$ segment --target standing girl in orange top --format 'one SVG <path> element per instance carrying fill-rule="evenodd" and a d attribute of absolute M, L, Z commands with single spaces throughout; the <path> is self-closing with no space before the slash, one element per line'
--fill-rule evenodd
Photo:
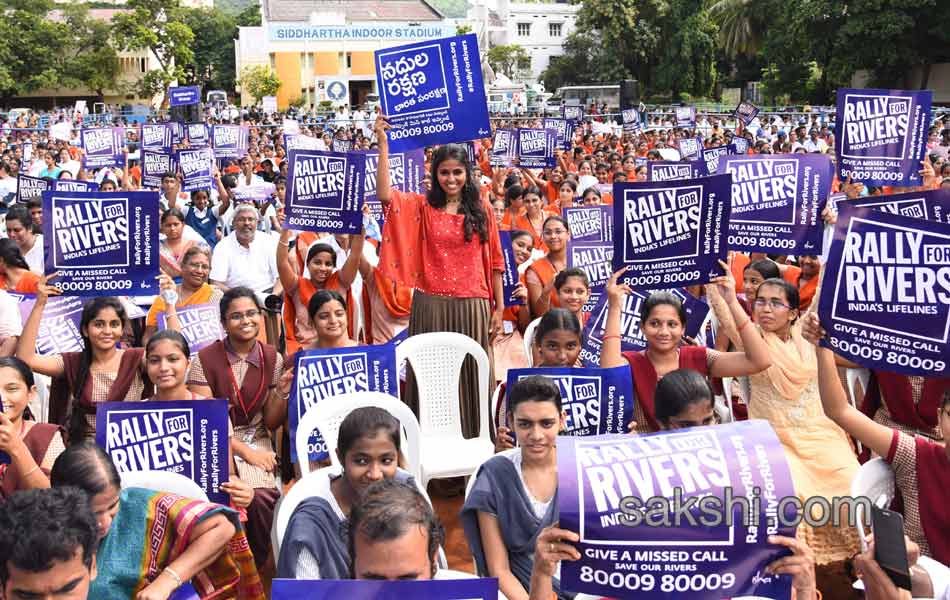
<path fill-rule="evenodd" d="M 291 355 L 314 340 L 316 333 L 308 316 L 307 307 L 312 295 L 321 289 L 334 290 L 346 295 L 348 307 L 353 305 L 350 287 L 357 274 L 364 240 L 362 233 L 350 235 L 351 251 L 344 266 L 340 270 L 335 270 L 337 257 L 334 249 L 326 244 L 318 243 L 311 245 L 307 252 L 306 262 L 307 276 L 299 276 L 290 259 L 289 244 L 291 230 L 285 227 L 281 231 L 280 240 L 277 249 L 277 263 L 280 280 L 285 293 L 285 306 L 284 315 L 287 343 L 287 356 Z M 352 325 L 355 321 L 351 314 L 349 336 L 353 337 Z"/>
<path fill-rule="evenodd" d="M 542 239 L 543 226 L 545 219 L 551 213 L 547 213 L 542 209 L 543 203 L 540 190 L 537 186 L 530 186 L 525 189 L 522 197 L 525 210 L 523 214 L 516 218 L 513 229 L 528 232 L 532 237 L 534 248 L 546 252 L 547 248 Z"/>
<path fill-rule="evenodd" d="M 31 272 L 16 243 L 8 238 L 0 238 L 0 282 L 5 290 L 25 293 L 36 294 L 39 275 Z"/>
<path fill-rule="evenodd" d="M 525 213 L 524 194 L 524 189 L 521 185 L 517 183 L 506 188 L 504 193 L 505 211 L 500 228 L 502 230 L 510 230 L 517 227 L 515 222 Z"/>
<path fill-rule="evenodd" d="M 471 337 L 483 347 L 491 360 L 492 352 L 490 340 L 502 331 L 504 305 L 503 286 L 504 260 L 491 207 L 480 198 L 464 146 L 449 144 L 439 148 L 432 157 L 432 186 L 427 196 L 400 192 L 391 188 L 388 168 L 377 171 L 377 195 L 386 215 L 379 269 L 386 278 L 414 289 L 409 326 L 409 335 L 433 332 L 453 331 Z M 479 428 L 479 392 L 476 366 L 472 357 L 466 357 L 460 376 L 461 422 L 464 436 L 477 436 Z M 388 164 L 388 143 L 386 131 L 391 128 L 382 114 L 375 123 L 380 164 Z M 408 368 L 405 400 L 414 410 L 418 410 L 418 396 L 412 371 Z M 491 372 L 487 381 L 495 381 Z"/>
<path fill-rule="evenodd" d="M 536 261 L 528 268 L 525 277 L 532 317 L 536 318 L 544 314 L 549 308 L 560 306 L 554 286 L 554 280 L 557 273 L 567 267 L 567 247 L 570 237 L 570 232 L 566 220 L 559 216 L 549 216 L 544 222 L 542 233 L 542 238 L 548 249 L 547 255 Z"/>

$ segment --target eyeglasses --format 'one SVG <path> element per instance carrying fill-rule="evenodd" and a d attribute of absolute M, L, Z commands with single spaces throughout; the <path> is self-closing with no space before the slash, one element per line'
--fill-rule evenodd
<path fill-rule="evenodd" d="M 229 320 L 235 322 L 239 322 L 245 319 L 252 320 L 258 317 L 262 312 L 258 309 L 252 309 L 243 313 L 237 312 L 229 314 L 228 317 Z"/>
<path fill-rule="evenodd" d="M 768 300 L 764 298 L 756 298 L 752 305 L 758 308 L 763 308 L 767 305 L 771 307 L 772 310 L 776 310 L 785 309 L 791 310 L 792 307 L 779 301 L 780 300 L 774 299 Z"/>

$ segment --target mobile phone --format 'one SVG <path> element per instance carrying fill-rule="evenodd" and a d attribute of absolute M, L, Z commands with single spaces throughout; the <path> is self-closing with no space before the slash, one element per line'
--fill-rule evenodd
<path fill-rule="evenodd" d="M 902 515 L 894 511 L 880 508 L 872 505 L 871 510 L 872 527 L 874 535 L 875 560 L 885 572 L 896 586 L 911 591 L 911 580 L 904 534 L 904 524 Z"/>

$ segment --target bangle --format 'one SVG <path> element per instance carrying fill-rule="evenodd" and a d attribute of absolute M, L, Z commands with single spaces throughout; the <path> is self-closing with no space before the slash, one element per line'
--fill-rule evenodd
<path fill-rule="evenodd" d="M 176 583 L 176 588 L 181 586 L 183 582 L 181 578 L 170 566 L 166 566 L 162 573 L 166 573 L 174 579 Z"/>
<path fill-rule="evenodd" d="M 281 245 L 289 248 L 290 245 L 289 242 L 278 241 L 279 244 Z"/>
<path fill-rule="evenodd" d="M 26 472 L 20 475 L 21 478 L 25 478 L 32 474 L 40 469 L 41 468 L 37 465 L 36 464 L 33 468 Z"/>
<path fill-rule="evenodd" d="M 747 318 L 745 322 L 743 322 L 739 327 L 738 325 L 737 331 L 740 332 L 751 322 L 751 318 Z"/>
<path fill-rule="evenodd" d="M 621 335 L 617 334 L 612 334 L 610 335 L 606 335 L 601 337 L 602 341 L 606 341 L 606 340 L 615 338 L 619 340 L 620 338 L 621 340 Z"/>

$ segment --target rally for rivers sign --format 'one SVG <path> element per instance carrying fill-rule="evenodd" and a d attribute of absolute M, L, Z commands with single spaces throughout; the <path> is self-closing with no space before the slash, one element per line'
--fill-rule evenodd
<path fill-rule="evenodd" d="M 362 226 L 362 205 L 364 196 L 365 156 L 360 153 L 343 153 L 306 150 L 292 150 L 289 154 L 286 215 L 287 225 L 299 230 L 349 234 L 360 233 Z"/>
<path fill-rule="evenodd" d="M 798 505 L 782 500 L 794 496 L 793 484 L 781 444 L 767 421 L 753 420 L 723 425 L 693 428 L 646 435 L 610 435 L 591 437 L 557 437 L 559 527 L 578 533 L 581 560 L 561 562 L 561 586 L 565 590 L 618 598 L 715 600 L 751 596 L 774 599 L 789 598 L 791 578 L 766 574 L 765 566 L 789 552 L 766 541 L 769 535 L 794 536 Z M 728 501 L 737 498 L 746 500 L 753 510 L 743 511 L 739 503 Z"/>
<path fill-rule="evenodd" d="M 950 373 L 950 230 L 949 224 L 908 217 L 867 207 L 857 208 L 844 202 L 839 204 L 840 210 L 823 278 L 819 309 L 820 320 L 828 335 L 821 343 L 837 353 L 868 368 L 927 377 L 947 377 Z"/>

